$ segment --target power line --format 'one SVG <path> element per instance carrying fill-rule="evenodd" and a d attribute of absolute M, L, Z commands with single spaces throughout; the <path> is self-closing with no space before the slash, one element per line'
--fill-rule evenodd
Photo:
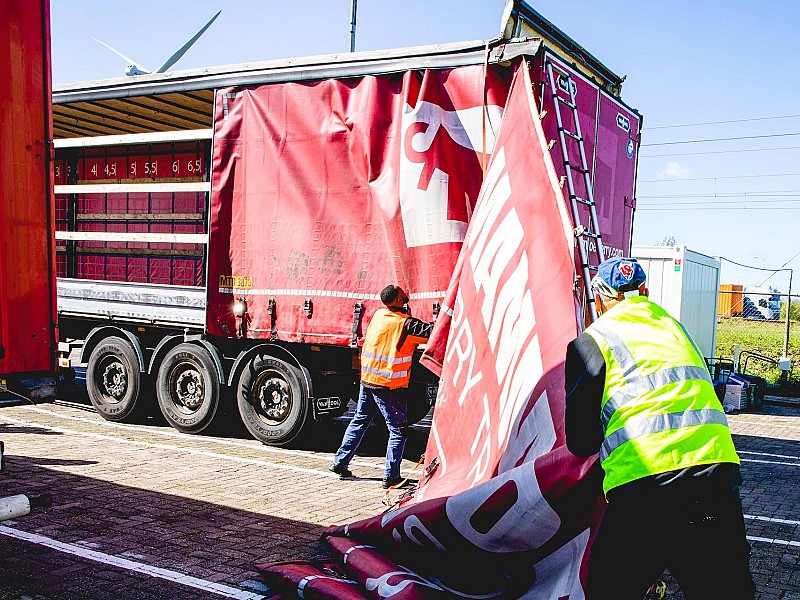
<path fill-rule="evenodd" d="M 691 211 L 714 210 L 719 210 L 719 207 L 711 206 L 694 206 L 676 207 L 665 206 L 661 207 L 637 207 L 636 211 Z M 800 210 L 800 207 L 765 207 L 767 206 L 754 207 L 743 206 L 739 207 L 735 206 L 725 207 L 725 211 L 738 210 L 763 211 L 768 210 Z"/>
<path fill-rule="evenodd" d="M 800 256 L 800 251 L 799 251 L 794 255 L 782 265 L 781 266 L 782 268 L 785 267 L 796 258 L 799 256 Z"/>
<path fill-rule="evenodd" d="M 705 122 L 683 124 L 663 125 L 665 126 L 648 127 L 647 130 L 677 128 L 709 125 L 724 124 L 770 120 L 787 119 L 800 117 L 800 115 L 784 115 L 782 116 L 776 116 L 752 118 Z"/>
<path fill-rule="evenodd" d="M 637 199 L 674 198 L 720 198 L 741 197 L 745 198 L 750 197 L 784 197 L 791 198 L 800 196 L 800 190 L 778 190 L 774 191 L 733 192 L 699 193 L 668 194 L 654 195 L 639 195 Z"/>
<path fill-rule="evenodd" d="M 777 269 L 771 269 L 755 267 L 750 265 L 745 265 L 721 256 L 718 258 L 738 266 L 762 271 L 768 271 L 772 273 L 764 279 L 760 285 L 756 287 L 761 287 L 775 275 L 779 272 L 784 271 L 791 271 L 791 269 L 784 269 L 783 267 L 795 257 L 800 255 L 799 251 L 794 257 L 785 263 L 781 268 Z M 791 274 L 790 276 L 790 282 L 791 280 Z M 788 313 L 787 318 L 788 320 Z"/>
<path fill-rule="evenodd" d="M 696 177 L 694 178 L 678 178 L 662 179 L 646 180 L 638 179 L 639 183 L 660 183 L 671 182 L 694 181 L 728 179 L 760 178 L 773 177 L 787 177 L 800 176 L 800 173 L 784 173 L 782 174 L 757 174 L 733 176 Z"/>
<path fill-rule="evenodd" d="M 722 256 L 718 257 L 720 260 L 724 260 L 735 265 L 756 270 L 772 272 L 776 272 L 781 269 L 770 269 L 763 267 L 757 267 L 749 265 L 742 264 Z"/>
<path fill-rule="evenodd" d="M 645 203 L 643 204 L 637 203 L 637 207 L 672 206 L 721 206 L 741 204 L 772 204 L 795 203 L 800 202 L 800 196 L 794 199 L 774 200 L 757 200 L 757 199 L 707 201 L 697 201 L 658 203 Z"/>
<path fill-rule="evenodd" d="M 685 140 L 666 142 L 640 144 L 640 147 L 646 147 L 670 145 L 685 144 L 700 143 L 726 141 L 730 141 L 754 139 L 762 139 L 780 137 L 799 136 L 800 132 L 792 132 L 790 133 L 785 133 L 769 134 L 750 136 L 743 136 L 719 138 L 710 138 L 690 140 Z"/>
<path fill-rule="evenodd" d="M 648 155 L 648 154 L 639 155 L 640 158 L 667 157 L 682 156 L 697 155 L 720 154 L 727 154 L 749 152 L 761 152 L 781 150 L 793 150 L 800 149 L 800 146 L 792 146 L 790 147 L 760 148 L 752 149 L 723 150 L 711 151 L 705 151 L 681 153 L 657 154 Z"/>

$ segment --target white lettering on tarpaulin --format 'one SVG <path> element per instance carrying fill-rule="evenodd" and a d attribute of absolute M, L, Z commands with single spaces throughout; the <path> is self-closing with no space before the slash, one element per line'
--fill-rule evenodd
<path fill-rule="evenodd" d="M 408 571 L 393 571 L 385 574 L 378 578 L 367 578 L 365 582 L 365 588 L 370 592 L 375 592 L 381 598 L 389 598 L 401 592 L 408 586 L 413 584 L 420 585 L 434 589 L 444 591 L 442 588 Z M 391 577 L 402 577 L 398 584 L 389 584 L 388 582 Z"/>
<path fill-rule="evenodd" d="M 567 598 L 571 600 L 585 600 L 585 595 L 580 582 L 579 569 L 589 541 L 590 532 L 588 528 L 573 539 L 535 565 L 536 579 L 533 586 L 521 596 L 519 600 L 537 600 L 543 598 Z"/>
<path fill-rule="evenodd" d="M 441 552 L 446 552 L 447 550 L 443 544 L 429 531 L 416 515 L 412 515 L 402 521 L 403 531 L 408 539 L 420 547 L 427 547 L 430 545 L 417 538 L 414 532 L 419 532 L 427 541 L 431 543 Z"/>
<path fill-rule="evenodd" d="M 381 527 L 386 529 L 388 522 L 395 520 L 400 519 L 403 513 L 408 511 L 413 505 L 407 504 L 406 506 L 395 508 L 390 511 L 384 512 L 381 516 Z"/>
<path fill-rule="evenodd" d="M 475 546 L 486 551 L 502 553 L 517 551 L 527 551 L 540 547 L 553 537 L 561 525 L 561 519 L 543 496 L 536 475 L 533 463 L 527 463 L 470 489 L 448 498 L 445 505 L 446 514 L 457 531 Z M 492 511 L 490 498 L 509 481 L 513 481 L 516 488 L 516 501 L 500 515 L 490 514 L 492 527 L 487 531 L 478 531 L 473 527 L 474 517 L 479 511 Z M 552 598 L 543 594 L 542 598 Z M 477 519 L 484 522 L 488 520 Z"/>
<path fill-rule="evenodd" d="M 470 390 L 484 377 L 480 370 L 473 374 L 472 370 L 475 366 L 475 345 L 472 339 L 472 332 L 469 327 L 468 319 L 463 319 L 458 325 L 454 334 L 450 337 L 448 350 L 444 360 L 452 361 L 454 353 L 458 355 L 458 364 L 452 378 L 453 388 L 461 390 L 458 396 L 458 404 L 460 407 L 464 403 Z M 466 375 L 463 384 L 459 386 L 459 381 L 464 365 L 467 365 Z M 456 304 L 460 302 L 457 297 Z"/>
<path fill-rule="evenodd" d="M 358 582 L 342 578 L 325 575 L 313 575 L 303 578 L 298 584 L 298 597 L 304 598 L 304 589 L 316 580 L 329 580 L 338 583 L 342 583 L 357 586 Z"/>
<path fill-rule="evenodd" d="M 342 557 L 342 562 L 346 565 L 348 561 L 350 554 L 357 551 L 365 549 L 370 550 L 377 550 L 376 546 L 366 545 L 356 545 L 351 547 L 346 550 Z"/>
<path fill-rule="evenodd" d="M 609 258 L 614 256 L 623 257 L 624 255 L 622 249 L 604 244 L 603 247 L 605 258 Z M 594 241 L 595 240 L 581 239 L 579 243 L 576 237 L 574 244 L 581 243 L 585 251 L 590 252 L 596 252 L 596 245 Z"/>
<path fill-rule="evenodd" d="M 516 209 L 512 207 L 499 224 L 495 226 L 512 193 L 509 177 L 505 169 L 504 149 L 499 148 L 483 188 L 489 192 L 481 199 L 473 219 L 473 230 L 480 232 L 466 240 L 476 291 L 484 293 L 481 312 L 491 348 L 495 355 L 496 376 L 501 389 L 498 399 L 499 413 L 496 447 L 501 449 L 507 438 L 511 423 L 527 401 L 543 372 L 540 349 L 535 331 L 535 320 L 532 296 L 528 289 L 529 263 L 523 244 L 525 233 Z M 510 276 L 504 275 L 516 259 L 518 265 Z"/>
<path fill-rule="evenodd" d="M 484 298 L 481 304 L 481 313 L 488 332 L 492 330 L 491 321 L 497 307 L 497 297 L 505 269 L 510 265 L 518 252 L 524 236 L 524 231 L 516 212 L 513 208 L 507 215 L 484 245 L 477 253 L 474 249 L 469 258 L 473 271 L 476 290 L 484 292 Z M 493 343 L 489 342 L 494 352 L 497 341 L 496 336 Z"/>
<path fill-rule="evenodd" d="M 482 150 L 483 110 L 480 106 L 458 111 L 447 111 L 435 104 L 422 101 L 414 109 L 406 105 L 402 120 L 402 130 L 399 172 L 399 185 L 400 205 L 407 248 L 443 243 L 463 241 L 467 228 L 467 222 L 448 219 L 450 175 L 435 166 L 426 189 L 419 189 L 424 170 L 431 168 L 424 162 L 411 161 L 406 154 L 407 143 L 414 152 L 425 153 L 430 149 L 437 134 L 443 129 L 452 140 L 461 147 L 478 152 Z M 495 140 L 494 132 L 502 117 L 502 108 L 495 105 L 486 106 L 487 119 L 486 152 L 491 153 Z M 464 198 L 468 214 L 470 210 L 469 198 Z M 428 126 L 423 129 L 415 127 L 419 122 Z"/>
<path fill-rule="evenodd" d="M 467 474 L 466 480 L 471 478 L 470 487 L 472 487 L 482 480 L 488 469 L 491 455 L 491 415 L 489 409 L 488 397 L 484 394 L 483 399 L 483 415 L 476 432 L 470 450 L 470 456 L 474 458 L 479 447 L 480 451 L 472 466 Z"/>
<path fill-rule="evenodd" d="M 530 415 L 520 422 L 523 415 L 521 411 L 517 413 L 510 429 L 511 433 L 498 467 L 498 472 L 504 472 L 515 467 L 520 464 L 531 461 L 551 451 L 557 440 L 555 428 L 546 389 L 544 389 L 534 404 Z"/>

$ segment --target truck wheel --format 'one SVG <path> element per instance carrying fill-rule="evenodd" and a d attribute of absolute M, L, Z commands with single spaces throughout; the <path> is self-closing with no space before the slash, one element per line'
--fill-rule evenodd
<path fill-rule="evenodd" d="M 244 425 L 255 438 L 265 444 L 279 446 L 288 444 L 298 436 L 305 425 L 309 412 L 308 399 L 305 392 L 299 369 L 277 358 L 262 355 L 256 357 L 245 368 L 240 377 L 237 389 L 237 403 Z"/>
<path fill-rule="evenodd" d="M 438 389 L 438 385 L 425 383 L 412 382 L 409 387 L 408 398 L 407 421 L 407 425 L 413 425 L 417 423 L 427 416 L 435 402 Z"/>
<path fill-rule="evenodd" d="M 220 395 L 220 387 L 213 359 L 204 347 L 183 342 L 167 353 L 158 369 L 156 389 L 159 407 L 164 417 L 174 429 L 187 433 L 199 433 L 210 425 L 217 411 Z"/>
<path fill-rule="evenodd" d="M 112 336 L 102 340 L 92 351 L 87 366 L 86 375 L 87 393 L 94 408 L 105 419 L 111 421 L 124 421 L 131 420 L 140 404 L 139 393 L 141 382 L 141 374 L 135 350 L 128 341 L 116 336 Z"/>

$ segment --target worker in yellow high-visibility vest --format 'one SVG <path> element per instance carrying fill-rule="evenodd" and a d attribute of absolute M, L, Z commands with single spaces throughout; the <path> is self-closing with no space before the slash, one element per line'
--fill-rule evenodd
<path fill-rule="evenodd" d="M 348 467 L 368 427 L 379 411 L 383 417 L 389 431 L 384 475 L 382 484 L 385 489 L 403 482 L 400 476 L 400 466 L 406 439 L 407 411 L 407 396 L 413 354 L 417 346 L 429 338 L 434 323 L 424 322 L 408 314 L 408 296 L 401 287 L 390 284 L 381 291 L 380 298 L 386 307 L 377 310 L 368 325 L 361 353 L 361 385 L 356 411 L 347 428 L 330 470 L 344 478 L 349 478 L 353 476 Z"/>
<path fill-rule="evenodd" d="M 590 600 L 641 600 L 666 567 L 676 579 L 688 599 L 753 599 L 754 591 L 739 491 L 741 480 L 739 463 L 725 414 L 716 395 L 703 356 L 681 324 L 646 296 L 645 271 L 635 259 L 616 257 L 603 262 L 591 283 L 600 317 L 568 346 L 565 366 L 567 447 L 577 456 L 589 456 L 598 452 L 604 474 L 603 489 L 608 503 L 592 545 L 588 565 L 586 597 Z"/>

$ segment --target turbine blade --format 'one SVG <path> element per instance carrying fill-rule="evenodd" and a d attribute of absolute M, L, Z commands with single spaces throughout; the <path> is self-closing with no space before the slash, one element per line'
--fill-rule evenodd
<path fill-rule="evenodd" d="M 211 25 L 222 12 L 218 11 L 192 38 L 162 64 L 154 73 L 162 73 L 164 72 L 178 61 L 197 40 Z"/>
<path fill-rule="evenodd" d="M 114 48 L 98 39 L 92 37 L 93 40 L 99 43 L 107 48 L 122 58 L 130 65 L 134 66 L 138 69 L 143 72 L 149 72 L 146 68 L 142 66 L 132 59 L 126 56 Z"/>

